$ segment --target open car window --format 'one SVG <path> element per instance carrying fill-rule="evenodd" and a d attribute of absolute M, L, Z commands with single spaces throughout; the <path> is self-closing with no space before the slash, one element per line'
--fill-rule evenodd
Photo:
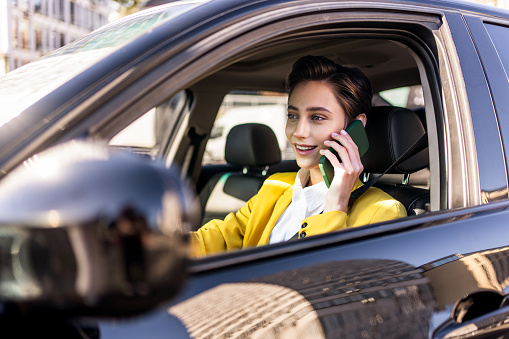
<path fill-rule="evenodd" d="M 189 94 L 184 91 L 180 91 L 169 99 L 150 109 L 145 113 L 113 136 L 108 143 L 111 147 L 122 148 L 155 159 L 164 147 L 168 144 L 171 132 L 178 127 L 178 122 L 182 120 L 182 116 L 186 114 L 186 111 L 189 107 Z"/>
<path fill-rule="evenodd" d="M 230 213 L 235 213 L 254 195 L 263 183 L 272 173 L 294 171 L 298 170 L 292 150 L 286 142 L 284 134 L 286 101 L 285 97 L 260 97 L 259 93 L 270 92 L 270 87 L 261 87 L 253 92 L 242 92 L 242 87 L 254 87 L 249 82 L 249 76 L 255 76 L 246 69 L 246 76 L 236 75 L 228 87 L 239 87 L 226 93 L 218 107 L 216 116 L 210 129 L 203 153 L 200 175 L 196 185 L 202 210 L 202 225 L 214 219 L 222 220 Z M 375 53 L 386 53 L 388 49 L 393 49 L 395 63 L 404 63 L 413 68 L 417 75 L 401 74 L 399 78 L 386 83 L 368 68 L 360 68 L 369 77 L 376 89 L 383 89 L 375 92 L 385 101 L 372 102 L 374 106 L 387 106 L 407 108 L 413 113 L 418 112 L 423 130 L 427 130 L 426 111 L 433 107 L 430 90 L 435 84 L 421 83 L 427 79 L 419 76 L 418 65 L 423 61 L 407 51 L 401 49 L 401 44 L 388 40 L 363 39 L 339 39 L 324 49 L 308 50 L 309 54 L 330 56 L 333 51 L 340 50 L 343 44 L 350 46 L 352 53 L 357 57 L 362 54 L 365 59 L 364 50 L 373 44 L 379 45 L 380 50 L 374 48 Z M 243 165 L 235 160 L 230 163 L 225 158 L 225 149 L 228 135 L 234 126 L 252 123 L 259 123 L 269 126 L 277 137 L 282 156 L 280 162 L 274 165 L 266 166 L 262 163 L 257 166 Z M 419 206 L 411 206 L 411 202 L 404 203 L 409 215 L 423 214 L 432 210 L 430 202 L 430 168 L 426 166 L 411 173 L 385 175 L 377 184 L 378 188 L 384 190 L 396 199 L 402 201 L 409 198 L 403 196 L 409 191 L 408 195 L 418 194 Z M 192 90 L 197 92 L 197 98 L 204 97 L 200 92 L 207 91 L 206 85 L 210 83 L 218 84 L 213 80 L 216 76 L 224 82 L 230 72 L 234 73 L 242 68 L 242 64 L 251 64 L 271 54 L 266 52 L 262 55 L 253 55 L 246 60 L 242 60 L 196 85 Z M 283 84 L 286 75 L 294 59 L 288 58 L 284 72 L 278 70 L 279 82 Z M 235 185 L 231 179 L 240 180 L 252 176 L 258 182 L 254 185 L 250 177 L 249 183 Z M 366 172 L 361 179 L 367 181 L 371 177 L 378 175 L 386 168 L 376 172 Z M 270 77 L 270 63 L 265 70 L 261 61 L 258 71 Z M 353 59 L 348 61 L 336 57 L 334 61 L 352 66 Z M 202 114 L 210 114 L 210 106 L 204 106 L 208 111 Z M 201 105 L 197 102 L 198 116 Z M 234 82 L 239 78 L 243 78 L 241 82 Z M 274 99 L 281 100 L 277 102 L 269 102 Z M 304 47 L 307 43 L 300 42 Z M 393 76 L 398 77 L 397 71 Z M 400 86 L 393 86 L 399 82 Z"/>

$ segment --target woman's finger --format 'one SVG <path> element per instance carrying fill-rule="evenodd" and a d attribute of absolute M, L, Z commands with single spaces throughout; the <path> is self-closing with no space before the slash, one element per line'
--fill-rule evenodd
<path fill-rule="evenodd" d="M 351 163 L 349 157 L 349 153 L 347 149 L 343 146 L 334 141 L 327 141 L 323 144 L 330 147 L 335 150 L 338 155 L 338 157 L 336 157 L 331 151 L 331 155 L 337 159 L 338 164 L 342 163 L 349 168 L 349 167 Z M 336 164 L 331 162 L 333 166 L 337 166 Z M 329 150 L 326 151 L 330 152 Z"/>
<path fill-rule="evenodd" d="M 320 149 L 320 154 L 324 155 L 330 162 L 333 166 L 334 167 L 343 167 L 343 166 L 337 156 L 328 149 L 322 149 L 321 151 Z M 336 152 L 338 151 L 334 148 L 336 151 Z"/>
<path fill-rule="evenodd" d="M 348 151 L 349 159 L 355 172 L 356 171 L 362 171 L 363 169 L 358 147 L 353 140 L 349 134 L 345 131 L 341 131 L 341 134 L 332 136 L 341 143 L 345 148 Z"/>
<path fill-rule="evenodd" d="M 324 145 L 332 147 L 338 154 L 341 162 L 343 162 L 345 169 L 349 172 L 355 169 L 358 165 L 358 150 L 355 144 L 351 139 L 351 137 L 349 141 L 344 135 L 333 134 L 333 138 L 337 141 L 326 141 Z"/>

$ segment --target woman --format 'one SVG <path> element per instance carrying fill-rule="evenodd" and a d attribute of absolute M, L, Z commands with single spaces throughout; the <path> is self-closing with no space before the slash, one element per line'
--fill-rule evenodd
<path fill-rule="evenodd" d="M 357 147 L 344 129 L 356 118 L 365 125 L 367 120 L 366 113 L 370 108 L 372 94 L 371 83 L 360 70 L 341 66 L 324 57 L 305 56 L 297 61 L 287 79 L 289 97 L 286 136 L 293 149 L 300 170 L 296 173 L 278 173 L 271 176 L 265 181 L 258 193 L 252 198 L 236 213 L 231 213 L 223 220 L 212 220 L 193 233 L 192 239 L 194 254 L 198 256 L 216 252 L 275 243 L 367 224 L 394 219 L 406 216 L 406 211 L 402 204 L 377 188 L 370 188 L 349 208 L 348 203 L 351 192 L 362 184 L 358 179 L 363 167 Z M 326 156 L 334 166 L 334 177 L 328 190 L 319 168 L 319 157 Z M 333 148 L 339 155 L 341 162 L 329 149 Z"/>

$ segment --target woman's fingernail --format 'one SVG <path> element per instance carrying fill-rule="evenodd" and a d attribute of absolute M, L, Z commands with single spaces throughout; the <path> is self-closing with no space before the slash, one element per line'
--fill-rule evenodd
<path fill-rule="evenodd" d="M 331 142 L 329 140 L 325 140 L 324 143 L 324 144 L 328 144 Z"/>
<path fill-rule="evenodd" d="M 332 133 L 333 138 L 334 137 L 338 135 L 338 133 L 334 133 L 336 132 Z"/>
<path fill-rule="evenodd" d="M 345 130 L 341 130 L 341 134 L 346 135 L 348 134 Z"/>

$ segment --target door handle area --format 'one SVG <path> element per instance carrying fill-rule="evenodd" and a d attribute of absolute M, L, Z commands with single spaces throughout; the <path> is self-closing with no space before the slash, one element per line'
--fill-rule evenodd
<path fill-rule="evenodd" d="M 499 338 L 502 333 L 509 337 L 509 296 L 500 293 L 496 291 L 480 291 L 468 295 L 456 302 L 452 313 L 449 319 L 439 326 L 433 333 L 433 338 L 442 339 L 465 338 Z"/>

